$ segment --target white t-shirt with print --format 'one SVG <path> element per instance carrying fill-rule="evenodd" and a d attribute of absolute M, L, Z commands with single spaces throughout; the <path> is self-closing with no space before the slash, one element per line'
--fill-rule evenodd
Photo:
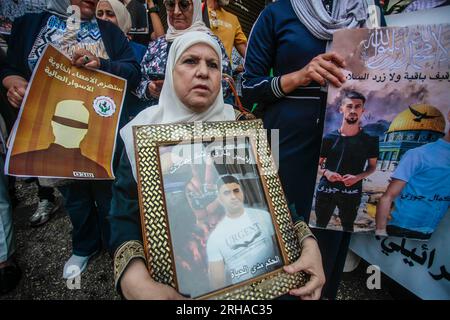
<path fill-rule="evenodd" d="M 245 208 L 244 214 L 236 218 L 230 218 L 226 216 L 221 220 L 209 237 L 207 243 L 207 248 L 208 262 L 224 261 L 227 283 L 237 283 L 271 271 L 282 264 L 281 257 L 278 248 L 274 243 L 273 239 L 275 233 L 269 212 L 262 210 L 249 208 Z M 273 263 L 276 259 L 278 263 Z"/>

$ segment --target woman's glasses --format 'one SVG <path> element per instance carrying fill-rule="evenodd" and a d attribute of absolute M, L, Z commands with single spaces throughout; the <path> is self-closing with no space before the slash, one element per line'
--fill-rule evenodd
<path fill-rule="evenodd" d="M 182 12 L 187 12 L 192 4 L 192 2 L 188 0 L 179 0 L 178 3 L 179 10 Z M 165 6 L 167 11 L 171 12 L 174 11 L 177 3 L 177 1 L 173 0 L 165 0 L 164 3 Z"/>

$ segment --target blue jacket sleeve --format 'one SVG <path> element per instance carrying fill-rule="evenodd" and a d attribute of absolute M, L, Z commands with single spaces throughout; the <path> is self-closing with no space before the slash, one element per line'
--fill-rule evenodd
<path fill-rule="evenodd" d="M 269 104 L 284 96 L 280 84 L 280 77 L 273 77 L 269 75 L 270 71 L 273 66 L 273 60 L 276 50 L 276 37 L 274 29 L 274 21 L 272 13 L 269 6 L 262 12 L 255 23 L 250 35 L 245 58 L 243 80 L 242 84 L 243 94 L 247 96 L 250 100 L 255 102 Z"/>
<path fill-rule="evenodd" d="M 137 184 L 133 177 L 130 163 L 125 150 L 123 150 L 119 165 L 116 171 L 116 179 L 113 185 L 112 194 L 113 194 L 109 219 L 111 229 L 110 248 L 112 254 L 125 242 L 134 240 L 142 242 L 141 228 L 138 197 Z"/>
<path fill-rule="evenodd" d="M 14 20 L 13 26 L 9 37 L 7 55 L 6 60 L 0 63 L 0 81 L 3 81 L 4 78 L 8 76 L 15 75 L 21 76 L 27 80 L 31 77 L 31 71 L 28 66 L 28 55 L 36 37 L 40 30 L 43 24 L 48 20 L 48 13 L 42 13 L 40 14 L 27 14 Z"/>
<path fill-rule="evenodd" d="M 110 59 L 101 59 L 100 70 L 119 76 L 127 80 L 127 90 L 134 90 L 139 83 L 140 77 L 140 67 L 135 58 L 134 53 L 130 45 L 128 40 L 120 29 L 112 23 L 98 20 L 99 27 L 102 33 L 102 37 L 108 54 Z"/>
<path fill-rule="evenodd" d="M 8 43 L 7 58 L 1 63 L 0 68 L 0 79 L 3 81 L 4 78 L 8 76 L 15 75 L 22 76 L 23 78 L 27 78 L 27 75 L 25 74 L 20 66 L 21 66 L 20 42 L 15 39 L 20 39 L 19 35 L 22 31 L 23 19 L 16 19 L 16 21 L 14 22 L 10 37 L 10 41 Z"/>

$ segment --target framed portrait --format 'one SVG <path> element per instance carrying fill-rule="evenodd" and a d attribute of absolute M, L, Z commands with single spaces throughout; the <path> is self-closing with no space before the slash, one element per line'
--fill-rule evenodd
<path fill-rule="evenodd" d="M 152 277 L 156 281 L 170 285 L 186 297 L 197 299 L 272 299 L 287 293 L 290 289 L 302 286 L 307 281 L 304 273 L 289 275 L 281 268 L 299 259 L 300 247 L 270 150 L 261 120 L 246 121 L 156 125 L 134 127 L 137 173 L 142 229 L 147 266 Z"/>

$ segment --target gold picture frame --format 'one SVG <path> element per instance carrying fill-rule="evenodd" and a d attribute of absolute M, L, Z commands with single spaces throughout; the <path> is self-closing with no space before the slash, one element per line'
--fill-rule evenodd
<path fill-rule="evenodd" d="M 287 293 L 290 289 L 297 288 L 305 284 L 307 280 L 306 274 L 302 273 L 291 275 L 285 272 L 282 267 L 295 261 L 299 258 L 301 250 L 299 242 L 271 153 L 261 119 L 249 121 L 236 121 L 134 126 L 134 130 L 139 200 L 144 248 L 148 270 L 154 280 L 171 286 L 189 297 L 201 299 L 272 299 Z M 229 282 L 223 282 L 224 286 L 207 290 L 198 288 L 202 282 L 196 276 L 204 276 L 203 272 L 191 265 L 180 256 L 180 252 L 185 252 L 184 245 L 187 241 L 177 240 L 178 234 L 186 229 L 186 224 L 177 220 L 185 219 L 185 210 L 189 210 L 189 216 L 195 220 L 195 236 L 199 232 L 203 234 L 210 224 L 198 221 L 206 221 L 201 214 L 212 202 L 207 199 L 207 192 L 203 193 L 201 198 L 191 198 L 187 188 L 194 180 L 185 181 L 182 185 L 182 190 L 170 187 L 180 182 L 173 182 L 173 172 L 181 166 L 166 157 L 168 149 L 172 160 L 175 147 L 202 148 L 212 146 L 213 142 L 223 143 L 224 148 L 237 152 L 243 151 L 246 155 L 243 164 L 232 168 L 245 168 L 246 172 L 232 175 L 247 178 L 238 182 L 250 184 L 260 191 L 254 191 L 249 195 L 255 195 L 254 203 L 260 208 L 266 206 L 266 210 L 249 208 L 249 210 L 270 213 L 272 226 L 265 229 L 257 228 L 258 232 L 262 230 L 272 230 L 271 236 L 275 244 L 272 249 L 277 255 L 252 266 L 251 270 L 246 265 L 240 269 L 227 270 L 224 277 Z M 207 155 L 214 163 L 214 168 L 229 168 L 224 165 L 216 165 L 215 161 L 221 159 L 216 153 L 212 159 L 209 148 L 207 153 L 194 153 L 193 159 Z M 174 194 L 181 199 L 188 198 L 188 206 L 174 205 Z M 212 240 L 208 239 L 199 243 L 208 245 L 199 248 L 210 250 Z M 205 232 L 210 237 L 224 219 L 223 217 L 211 230 Z M 216 282 L 214 273 L 208 275 L 209 286 Z M 195 286 L 195 290 L 180 291 L 190 285 Z M 183 178 L 182 170 L 178 173 L 178 181 Z M 198 246 L 193 249 L 189 246 L 193 254 L 198 251 Z M 215 187 L 216 195 L 220 189 L 214 184 L 208 184 Z M 216 173 L 219 177 L 231 174 Z M 251 197 L 245 196 L 246 205 Z M 201 260 L 202 266 L 209 262 Z M 193 177 L 193 173 L 189 171 L 189 177 Z M 210 199 L 223 199 L 218 196 Z M 260 275 L 259 268 L 265 273 Z M 192 277 L 188 272 L 193 269 Z M 173 219 L 175 210 L 177 219 Z M 242 276 L 244 280 L 235 279 Z M 201 204 L 209 202 L 208 206 Z"/>

